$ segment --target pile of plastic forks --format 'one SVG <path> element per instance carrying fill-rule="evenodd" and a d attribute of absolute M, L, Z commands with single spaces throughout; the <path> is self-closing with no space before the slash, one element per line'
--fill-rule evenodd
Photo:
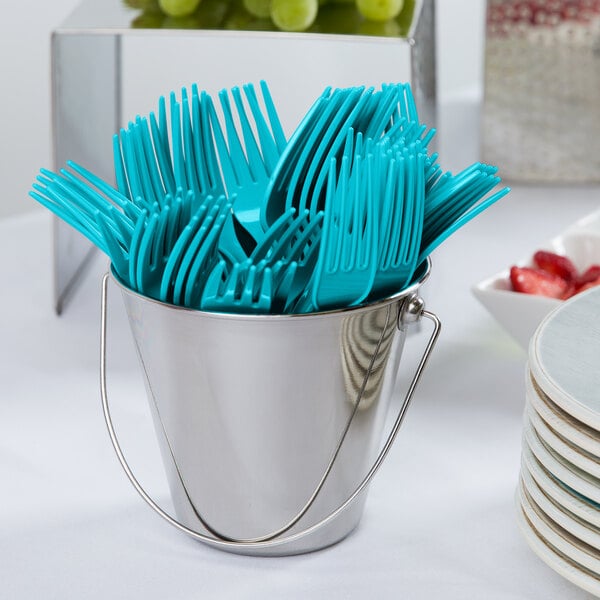
<path fill-rule="evenodd" d="M 260 82 L 261 99 L 251 84 L 218 93 L 219 104 L 197 86 L 159 100 L 157 114 L 137 118 L 113 137 L 116 188 L 72 161 L 58 173 L 42 169 L 29 194 L 59 217 L 77 229 L 110 258 L 115 275 L 131 289 L 162 302 L 209 311 L 245 313 L 305 313 L 351 306 L 397 294 L 411 282 L 417 269 L 446 238 L 508 192 L 508 187 L 488 195 L 500 182 L 494 167 L 478 163 L 455 175 L 443 171 L 427 147 L 435 132 L 420 123 L 408 84 L 386 84 L 379 89 L 359 87 L 324 90 L 287 142 L 267 84 Z"/>

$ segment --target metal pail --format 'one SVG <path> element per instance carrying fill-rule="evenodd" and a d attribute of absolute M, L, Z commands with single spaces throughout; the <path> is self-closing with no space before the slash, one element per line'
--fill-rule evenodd
<path fill-rule="evenodd" d="M 168 305 L 133 292 L 108 273 L 103 282 L 103 297 L 101 386 L 104 412 L 115 451 L 132 484 L 152 508 L 178 529 L 212 546 L 229 551 L 254 555 L 296 554 L 324 548 L 346 537 L 357 525 L 362 515 L 368 484 L 390 447 L 439 331 L 439 320 L 425 309 L 416 292 L 429 274 L 429 262 L 423 265 L 414 284 L 396 296 L 371 304 L 349 309 L 301 315 L 242 315 L 204 312 Z M 142 370 L 176 515 L 172 516 L 159 507 L 137 481 L 121 451 L 110 416 L 106 388 L 106 300 L 109 279 L 115 282 L 121 290 Z M 423 315 L 433 320 L 435 328 L 409 387 L 394 427 L 384 444 L 381 439 L 408 326 Z"/>

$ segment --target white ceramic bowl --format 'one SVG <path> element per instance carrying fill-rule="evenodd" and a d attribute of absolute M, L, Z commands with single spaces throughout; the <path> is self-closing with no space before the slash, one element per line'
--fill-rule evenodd
<path fill-rule="evenodd" d="M 508 265 L 506 269 L 476 284 L 472 289 L 474 295 L 511 336 L 526 350 L 533 334 L 544 317 L 564 301 L 512 291 L 509 275 L 510 267 L 514 264 L 521 266 L 531 266 L 532 256 L 536 250 L 542 249 L 568 256 L 580 271 L 595 263 L 600 264 L 600 211 L 597 211 L 570 226 L 561 234 L 551 240 L 536 246 L 527 257 Z"/>

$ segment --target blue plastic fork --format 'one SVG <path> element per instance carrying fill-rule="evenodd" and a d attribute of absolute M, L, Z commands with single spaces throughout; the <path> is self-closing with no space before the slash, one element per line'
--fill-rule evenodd
<path fill-rule="evenodd" d="M 293 133 L 281 156 L 271 176 L 265 191 L 263 204 L 261 210 L 261 224 L 265 230 L 279 218 L 286 211 L 286 197 L 291 178 L 302 154 L 309 140 L 313 139 L 313 135 L 324 111 L 328 111 L 332 100 L 335 95 L 332 91 L 331 87 L 327 87 L 311 106 Z"/>
<path fill-rule="evenodd" d="M 266 189 L 273 169 L 277 163 L 283 143 L 281 126 L 277 118 L 273 132 L 269 128 L 257 102 L 253 86 L 245 85 L 244 90 L 260 140 L 257 140 L 239 89 L 235 87 L 230 90 L 241 129 L 242 142 L 234 118 L 234 112 L 227 90 L 220 90 L 219 97 L 224 119 L 226 133 L 224 134 L 212 102 L 208 104 L 210 120 L 226 188 L 230 197 L 235 196 L 233 211 L 240 224 L 258 241 L 264 236 L 260 215 Z M 269 99 L 268 105 L 272 106 L 267 86 L 263 85 L 263 95 Z M 270 112 L 269 118 L 274 119 L 274 113 Z"/>
<path fill-rule="evenodd" d="M 222 259 L 208 277 L 201 297 L 200 306 L 202 310 L 233 313 L 256 313 L 260 314 L 269 313 L 271 309 L 273 293 L 272 274 L 269 267 L 260 270 L 248 260 L 242 263 L 236 263 L 231 271 L 227 272 L 227 263 Z"/>
<path fill-rule="evenodd" d="M 424 160 L 423 155 L 417 155 L 406 152 L 388 153 L 377 154 L 371 157 L 369 174 L 372 178 L 368 190 L 376 195 L 382 185 L 386 190 L 379 196 L 383 199 L 380 205 L 380 233 L 376 273 L 371 293 L 371 297 L 383 297 L 401 290 L 412 277 L 420 245 L 420 237 L 423 225 L 423 201 L 424 189 L 422 173 Z"/>
<path fill-rule="evenodd" d="M 460 217 L 453 221 L 446 222 L 436 228 L 434 232 L 429 232 L 427 236 L 424 235 L 417 261 L 419 265 L 443 242 L 451 235 L 493 204 L 502 198 L 510 191 L 510 187 L 505 187 L 500 190 L 489 197 L 481 200 L 481 196 L 477 197 L 478 202 L 469 210 L 463 213 Z M 428 231 L 424 228 L 424 233 Z"/>
<path fill-rule="evenodd" d="M 271 226 L 262 243 L 257 246 L 250 259 L 253 264 L 271 267 L 272 271 L 274 293 L 273 304 L 273 309 L 282 312 L 289 312 L 305 289 L 312 275 L 313 268 L 317 258 L 323 216 L 322 212 L 310 218 L 308 209 L 293 219 L 296 210 L 291 208 Z"/>
<path fill-rule="evenodd" d="M 115 271 L 122 281 L 134 290 L 135 288 L 135 272 L 133 266 L 135 262 L 132 257 L 136 254 L 140 239 L 146 224 L 147 212 L 141 212 L 136 222 L 131 238 L 125 243 L 117 236 L 110 220 L 104 213 L 98 212 L 96 216 L 98 227 L 102 234 L 108 250 L 108 255 Z"/>
<path fill-rule="evenodd" d="M 166 101 L 164 97 L 159 98 L 158 118 L 153 111 L 148 119 L 139 116 L 116 136 L 113 141 L 115 169 L 119 190 L 134 203 L 138 203 L 148 210 L 156 203 L 161 204 L 167 194 L 174 196 L 179 189 L 194 191 L 195 209 L 208 196 L 219 196 L 225 191 L 217 159 L 208 116 L 209 98 L 207 93 L 199 93 L 195 84 L 192 88 L 191 100 L 185 87 L 181 91 L 181 102 L 172 91 L 169 97 L 170 119 L 167 118 Z"/>
<path fill-rule="evenodd" d="M 405 200 L 400 226 L 401 230 L 397 243 L 390 243 L 383 269 L 389 269 L 388 274 L 392 276 L 387 278 L 389 285 L 386 294 L 399 292 L 410 282 L 419 263 L 418 259 L 424 225 L 425 165 L 425 156 L 421 153 L 404 152 L 402 158 L 405 162 L 406 173 L 403 190 L 400 192 Z"/>
<path fill-rule="evenodd" d="M 313 207 L 316 213 L 318 202 L 313 202 L 312 190 L 315 176 L 324 163 L 329 170 L 329 158 L 335 156 L 336 144 L 337 140 L 346 137 L 346 129 L 352 125 L 352 118 L 365 107 L 373 91 L 372 87 L 365 93 L 365 87 L 358 87 L 334 90 L 328 106 L 323 112 L 312 134 L 307 141 L 303 151 L 300 155 L 287 189 L 286 200 L 286 207 L 296 206 L 300 210 Z M 309 193 L 311 195 L 309 204 Z"/>
<path fill-rule="evenodd" d="M 140 237 L 139 243 L 132 244 L 133 247 L 129 257 L 130 264 L 132 265 L 134 278 L 131 282 L 131 287 L 148 296 L 160 300 L 160 289 L 166 266 L 177 241 L 189 220 L 184 209 L 193 203 L 191 190 L 186 195 L 186 199 L 180 190 L 173 199 L 168 193 L 162 203 L 162 208 L 154 210 L 149 216 Z"/>
<path fill-rule="evenodd" d="M 134 220 L 140 212 L 137 208 L 131 211 L 126 209 L 126 201 L 112 188 L 106 184 L 97 188 L 101 191 L 94 189 L 65 169 L 58 174 L 42 169 L 30 195 L 44 206 L 83 234 L 103 252 L 110 255 L 110 250 L 98 225 L 96 217 L 98 213 L 104 214 L 111 229 L 122 245 L 128 246 L 133 230 Z M 75 172 L 81 172 L 85 175 L 89 172 L 73 163 L 69 163 Z"/>
<path fill-rule="evenodd" d="M 424 149 L 434 135 L 435 129 L 426 133 L 426 126 L 419 123 L 413 96 L 409 86 L 400 84 L 396 85 L 383 85 L 381 91 L 375 92 L 371 88 L 360 98 L 352 112 L 333 140 L 326 156 L 339 158 L 344 143 L 343 153 L 347 155 L 348 134 L 352 129 L 356 134 L 358 140 L 360 134 L 365 140 L 386 143 L 392 146 L 400 146 L 404 147 L 417 143 Z M 329 164 L 325 160 L 320 169 L 308 171 L 299 204 L 302 209 L 310 196 L 310 206 L 312 214 L 323 206 L 323 191 L 328 175 Z M 313 160 L 313 165 L 318 165 L 317 161 Z"/>
<path fill-rule="evenodd" d="M 365 172 L 364 163 L 360 155 L 354 155 L 351 165 L 349 157 L 343 156 L 339 177 L 336 177 L 336 158 L 331 158 L 321 244 L 313 276 L 310 283 L 310 298 L 315 309 L 321 310 L 344 306 L 353 306 L 359 304 L 368 296 L 374 280 L 377 262 L 377 213 L 373 195 L 366 193 L 368 180 Z"/>
<path fill-rule="evenodd" d="M 184 294 L 184 287 L 193 256 L 186 254 L 191 247 L 195 251 L 206 235 L 212 223 L 217 221 L 217 216 L 226 214 L 231 206 L 224 195 L 217 198 L 208 197 L 199 207 L 179 235 L 169 255 L 164 270 L 160 286 L 159 297 L 160 301 L 176 304 L 180 302 Z M 222 220 L 218 226 L 222 228 Z"/>

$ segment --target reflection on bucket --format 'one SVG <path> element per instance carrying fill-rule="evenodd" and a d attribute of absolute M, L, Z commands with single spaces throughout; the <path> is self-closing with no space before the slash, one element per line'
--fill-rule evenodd
<path fill-rule="evenodd" d="M 379 453 L 383 427 L 393 391 L 406 331 L 398 322 L 404 301 L 413 296 L 430 272 L 427 264 L 416 284 L 391 299 L 352 309 L 301 315 L 245 315 L 212 313 L 175 307 L 141 296 L 119 283 L 140 361 L 178 522 L 164 513 L 143 492 L 125 463 L 124 468 L 145 500 L 160 514 L 193 536 L 225 550 L 257 555 L 294 554 L 319 549 L 341 540 L 355 528 L 362 515 L 368 481 L 387 451 Z M 439 330 L 439 320 L 436 327 L 400 413 L 404 412 Z M 122 458 L 108 412 L 103 361 L 103 398 L 105 413 L 117 454 Z M 106 284 L 105 280 L 103 332 L 106 328 Z M 103 334 L 103 358 L 107 351 Z M 384 445 L 389 447 L 396 433 Z"/>
<path fill-rule="evenodd" d="M 350 317 L 345 319 L 342 325 L 342 337 L 340 346 L 342 353 L 342 366 L 344 374 L 347 401 L 353 406 L 359 397 L 358 411 L 368 410 L 382 395 L 382 386 L 391 350 L 397 323 L 395 319 L 389 319 L 388 311 L 374 310 L 364 314 L 358 319 Z M 366 380 L 365 389 L 360 391 Z"/>

